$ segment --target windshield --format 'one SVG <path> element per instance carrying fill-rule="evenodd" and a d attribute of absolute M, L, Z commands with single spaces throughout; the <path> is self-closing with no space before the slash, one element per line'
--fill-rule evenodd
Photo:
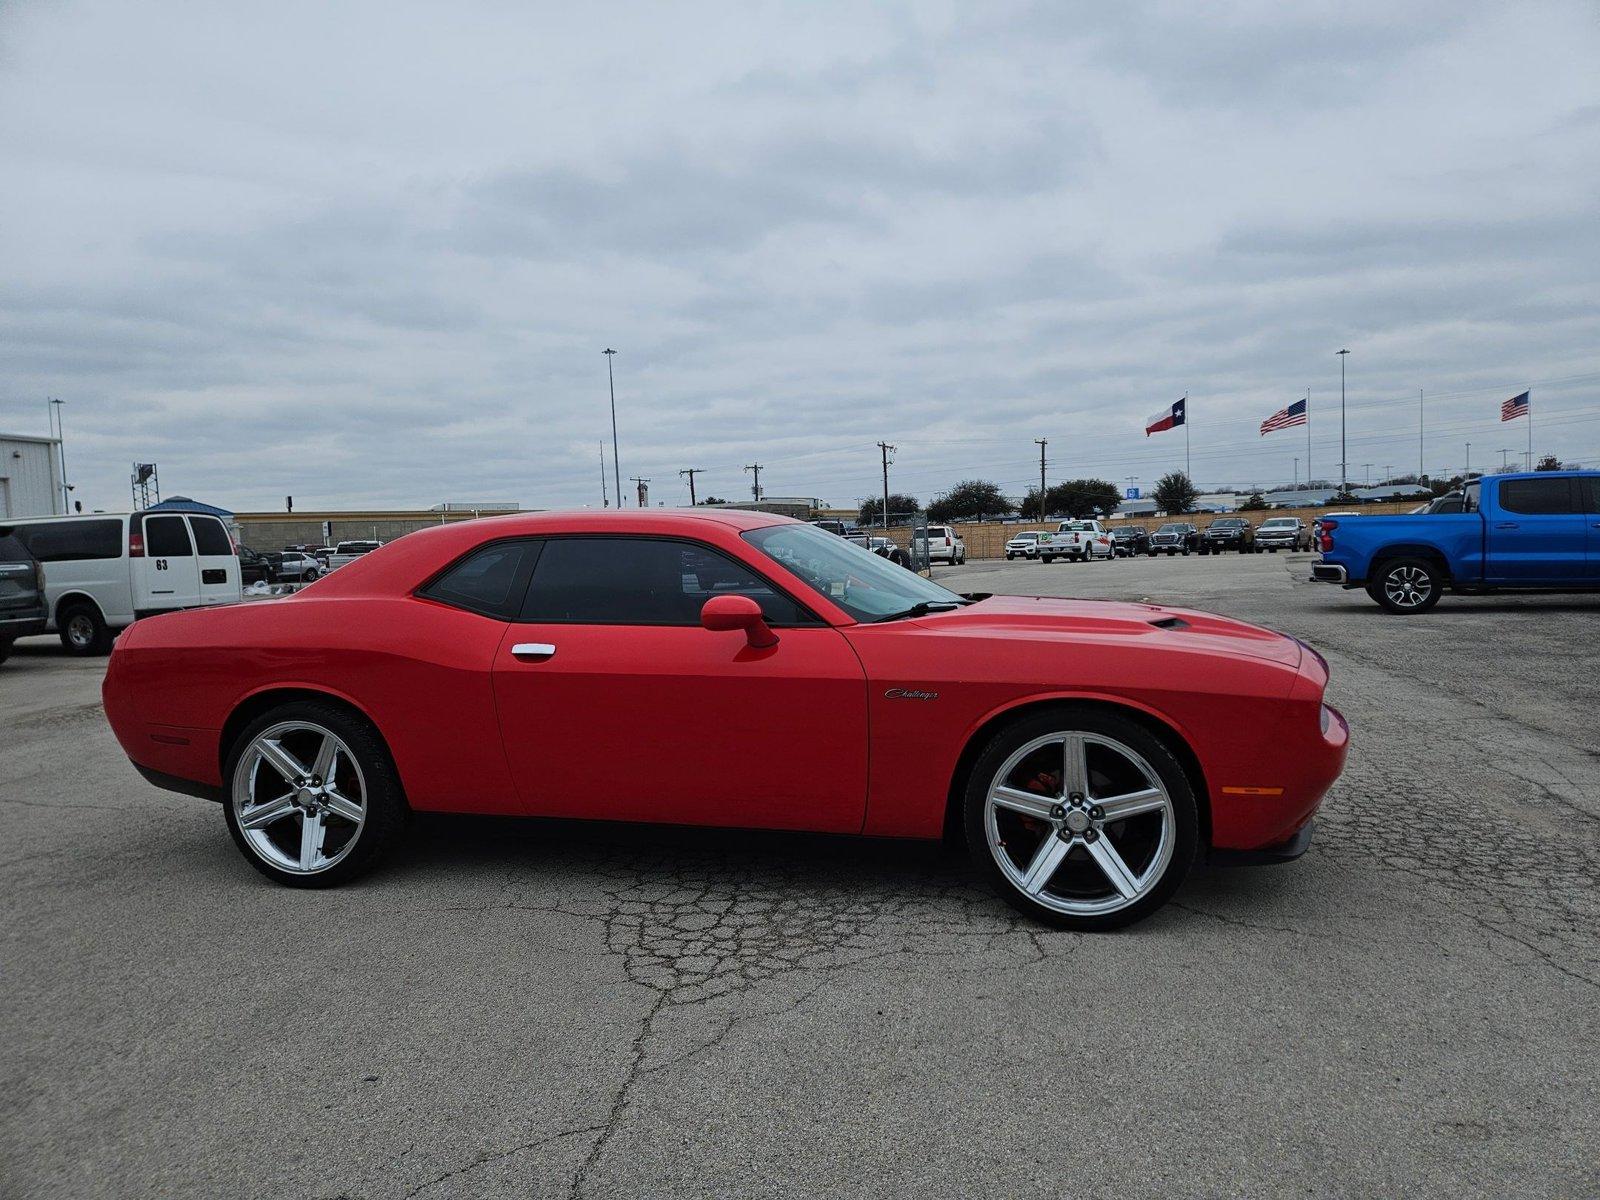
<path fill-rule="evenodd" d="M 858 621 L 868 622 L 912 609 L 919 604 L 958 605 L 966 603 L 960 596 L 860 546 L 806 525 L 785 524 L 749 531 L 742 535 L 755 547 L 807 583 Z"/>
<path fill-rule="evenodd" d="M 1298 518 L 1275 518 L 1265 522 L 1263 527 L 1291 527 L 1297 524 Z"/>
<path fill-rule="evenodd" d="M 1178 524 L 1165 524 L 1159 528 L 1158 533 L 1181 533 L 1185 531 L 1186 526 Z"/>
<path fill-rule="evenodd" d="M 1246 522 L 1242 519 L 1222 519 L 1213 522 L 1213 527 L 1218 528 L 1231 528 L 1243 526 Z"/>

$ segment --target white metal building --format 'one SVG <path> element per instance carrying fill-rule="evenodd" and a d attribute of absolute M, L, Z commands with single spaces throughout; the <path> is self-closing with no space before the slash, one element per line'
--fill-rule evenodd
<path fill-rule="evenodd" d="M 61 514 L 65 512 L 60 475 L 59 438 L 0 433 L 0 519 Z"/>

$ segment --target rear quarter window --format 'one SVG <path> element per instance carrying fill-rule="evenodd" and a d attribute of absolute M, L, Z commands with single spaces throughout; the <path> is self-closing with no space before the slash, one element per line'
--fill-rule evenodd
<path fill-rule="evenodd" d="M 17 527 L 16 532 L 39 561 L 46 563 L 69 561 L 120 558 L 124 551 L 123 524 L 118 520 L 81 520 L 37 524 Z"/>

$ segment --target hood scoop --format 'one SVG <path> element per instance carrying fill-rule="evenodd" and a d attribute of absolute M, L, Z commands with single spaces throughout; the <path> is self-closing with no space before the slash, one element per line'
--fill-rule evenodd
<path fill-rule="evenodd" d="M 1176 630 L 1189 628 L 1189 623 L 1178 617 L 1173 616 L 1159 619 L 1154 619 L 1148 622 L 1152 626 L 1159 629 Z"/>

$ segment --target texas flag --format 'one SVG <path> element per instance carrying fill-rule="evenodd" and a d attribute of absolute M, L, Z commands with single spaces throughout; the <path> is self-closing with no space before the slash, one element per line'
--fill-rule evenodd
<path fill-rule="evenodd" d="M 1186 416 L 1186 396 L 1150 418 L 1145 429 L 1147 437 L 1153 433 L 1168 430 L 1185 424 Z"/>

